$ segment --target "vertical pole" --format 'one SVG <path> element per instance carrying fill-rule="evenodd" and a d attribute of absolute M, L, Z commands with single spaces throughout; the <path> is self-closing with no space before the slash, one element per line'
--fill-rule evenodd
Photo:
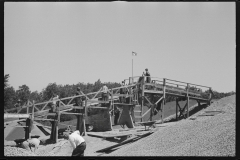
<path fill-rule="evenodd" d="M 56 134 L 55 139 L 56 137 L 55 141 L 57 144 L 58 138 L 58 125 L 60 122 L 60 115 L 59 108 L 58 108 L 56 120 L 57 120 L 56 123 Z M 59 106 L 58 105 L 58 107 L 59 107 Z"/>
<path fill-rule="evenodd" d="M 25 139 L 26 141 L 29 137 L 30 123 L 30 118 L 27 118 L 26 121 L 25 135 Z"/>
<path fill-rule="evenodd" d="M 85 112 L 83 118 L 83 126 L 84 134 L 82 135 L 86 136 L 87 135 L 86 131 L 85 118 L 87 115 L 87 99 L 86 97 L 85 104 Z"/>
<path fill-rule="evenodd" d="M 162 113 L 161 111 L 161 118 L 163 124 L 164 122 L 163 123 L 164 119 L 164 109 L 165 95 L 166 84 L 166 80 L 164 77 L 163 82 L 163 97 L 161 109 Z"/>
<path fill-rule="evenodd" d="M 141 122 L 143 122 L 143 117 L 142 116 L 143 112 L 144 98 L 144 91 L 145 85 L 144 84 L 144 80 L 143 78 L 142 91 L 142 96 L 141 101 L 142 99 L 141 112 Z"/>
<path fill-rule="evenodd" d="M 209 87 L 209 90 L 210 94 L 209 95 L 208 106 L 210 106 L 211 102 L 212 94 L 211 87 Z"/>
<path fill-rule="evenodd" d="M 188 94 L 189 90 L 189 84 L 187 82 L 187 119 L 189 116 L 189 94 L 188 96 L 189 92 Z"/>
<path fill-rule="evenodd" d="M 29 114 L 29 101 L 28 99 L 27 106 L 27 114 Z"/>
<path fill-rule="evenodd" d="M 178 121 L 178 98 L 176 98 L 176 121 Z"/>
<path fill-rule="evenodd" d="M 31 119 L 29 122 L 32 120 L 32 124 L 34 120 L 34 111 L 35 105 L 35 101 L 33 100 L 32 110 L 32 114 Z M 30 122 L 29 125 L 29 137 L 31 140 L 31 131 L 30 127 L 32 126 L 30 126 L 31 124 Z"/>
<path fill-rule="evenodd" d="M 112 125 L 114 122 L 115 115 L 114 112 L 114 106 L 113 93 L 113 89 L 111 89 L 111 94 L 112 104 L 111 102 L 112 106 L 112 122 L 113 120 Z"/>
<path fill-rule="evenodd" d="M 132 81 L 133 79 L 133 57 L 132 59 Z"/>

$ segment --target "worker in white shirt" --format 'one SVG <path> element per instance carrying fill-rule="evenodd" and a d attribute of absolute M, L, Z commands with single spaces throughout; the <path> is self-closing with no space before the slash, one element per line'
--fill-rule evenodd
<path fill-rule="evenodd" d="M 79 131 L 78 130 L 70 134 L 67 132 L 68 133 L 64 133 L 64 139 L 70 140 L 69 141 L 70 143 L 73 148 L 72 155 L 73 156 L 78 156 L 82 157 L 84 156 L 84 152 L 86 148 L 86 143 L 83 137 L 81 136 Z"/>
<path fill-rule="evenodd" d="M 108 88 L 105 84 L 102 89 L 102 100 L 104 101 L 108 101 L 108 91 L 109 93 Z"/>
<path fill-rule="evenodd" d="M 36 138 L 31 138 L 33 139 L 29 139 L 23 142 L 22 141 L 21 148 L 22 148 L 26 149 L 30 151 L 30 150 L 35 153 L 35 152 L 38 148 L 39 144 L 40 146 L 41 141 L 40 140 Z M 34 147 L 34 151 L 33 149 Z"/>

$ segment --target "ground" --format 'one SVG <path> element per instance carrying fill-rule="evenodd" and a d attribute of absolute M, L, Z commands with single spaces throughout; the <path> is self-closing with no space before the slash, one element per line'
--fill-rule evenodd
<path fill-rule="evenodd" d="M 204 106 L 200 109 L 196 106 L 192 107 L 192 112 L 189 118 L 185 119 L 181 119 L 178 121 L 174 121 L 175 116 L 173 115 L 165 119 L 163 124 L 160 123 L 156 124 L 156 128 L 150 128 L 154 133 L 144 138 L 142 138 L 135 142 L 127 144 L 114 151 L 102 153 L 96 151 L 119 143 L 125 139 L 115 139 L 113 138 L 104 140 L 103 138 L 95 137 L 89 135 L 83 137 L 86 141 L 87 147 L 85 151 L 85 156 L 236 156 L 235 145 L 235 122 L 236 112 L 235 95 L 232 95 L 213 102 L 209 107 Z M 5 156 L 71 156 L 72 149 L 69 142 L 67 140 L 59 139 L 57 144 L 53 144 L 41 145 L 35 154 L 20 148 L 5 146 L 4 151 Z M 136 133 L 149 132 L 144 130 L 144 126 L 138 126 L 133 130 L 122 130 L 117 127 L 113 127 L 114 129 L 111 133 L 128 132 L 132 132 L 134 137 Z M 197 110 L 194 114 L 193 110 Z"/>

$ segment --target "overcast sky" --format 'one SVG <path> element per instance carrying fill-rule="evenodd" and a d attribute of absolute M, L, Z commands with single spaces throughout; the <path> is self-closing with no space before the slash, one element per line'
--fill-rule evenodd
<path fill-rule="evenodd" d="M 133 60 L 133 76 L 140 76 L 146 67 L 153 77 L 167 78 L 211 87 L 218 92 L 228 92 L 236 90 L 236 41 L 235 2 L 143 2 L 27 2 L 4 2 L 4 74 L 10 74 L 9 84 L 17 90 L 19 86 L 26 84 L 33 91 L 41 91 L 50 83 L 65 84 L 77 84 L 78 82 L 93 83 L 99 79 L 103 82 L 119 82 L 132 76 L 132 58 Z M 132 56 L 132 51 L 136 52 L 138 56 Z"/>

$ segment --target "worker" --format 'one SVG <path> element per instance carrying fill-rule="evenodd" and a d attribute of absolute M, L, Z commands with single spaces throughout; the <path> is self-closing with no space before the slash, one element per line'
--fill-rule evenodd
<path fill-rule="evenodd" d="M 104 83 L 104 86 L 102 88 L 102 100 L 104 101 L 108 101 L 108 91 L 109 93 L 108 88 Z"/>
<path fill-rule="evenodd" d="M 59 98 L 59 96 L 57 94 L 53 93 L 52 96 L 53 98 L 52 99 L 51 110 L 50 111 L 51 113 L 56 112 L 56 108 L 58 105 L 57 101 Z"/>
<path fill-rule="evenodd" d="M 143 75 L 148 76 L 146 79 L 146 83 L 150 83 L 151 81 L 150 73 L 149 72 L 147 68 L 145 69 L 146 73 Z"/>
<path fill-rule="evenodd" d="M 75 100 L 75 105 L 73 106 L 83 106 L 82 97 L 76 97 Z M 77 87 L 77 92 L 76 90 L 75 96 L 82 95 L 81 92 L 81 88 L 79 87 Z M 75 113 L 77 111 L 75 108 Z"/>
<path fill-rule="evenodd" d="M 21 101 L 22 100 L 18 99 L 17 103 L 14 105 L 17 110 L 17 114 L 20 109 L 19 107 L 21 106 Z"/>
<path fill-rule="evenodd" d="M 72 154 L 72 156 L 78 156 L 82 157 L 84 156 L 84 152 L 86 148 L 86 143 L 83 137 L 81 136 L 79 131 L 77 129 L 76 131 L 70 134 L 69 132 L 64 133 L 64 139 L 70 140 L 69 141 L 73 149 Z"/>
<path fill-rule="evenodd" d="M 126 89 L 124 88 L 120 88 L 120 94 L 125 94 L 126 93 Z M 120 96 L 120 101 L 121 103 L 125 103 L 125 96 Z M 122 81 L 121 87 L 124 87 L 125 85 L 125 81 Z"/>
<path fill-rule="evenodd" d="M 40 144 L 42 144 L 41 140 L 40 140 L 37 138 L 34 138 L 30 139 L 25 140 L 27 141 L 22 142 L 20 147 L 25 149 L 29 151 L 31 151 L 35 153 L 35 152 L 38 148 Z M 33 149 L 34 147 L 34 151 Z"/>

